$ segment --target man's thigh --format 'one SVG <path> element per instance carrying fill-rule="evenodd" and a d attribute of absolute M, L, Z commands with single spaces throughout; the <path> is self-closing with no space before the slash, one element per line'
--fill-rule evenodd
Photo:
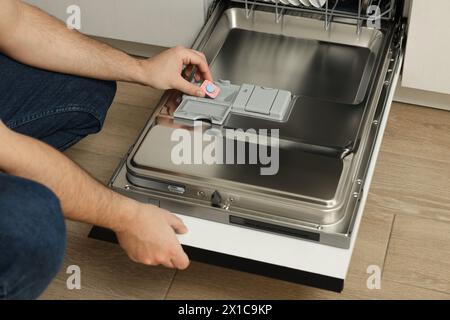
<path fill-rule="evenodd" d="M 65 223 L 59 201 L 55 195 L 47 188 L 35 182 L 6 174 L 0 172 L 0 299 L 33 299 L 39 296 L 58 272 L 63 260 L 65 245 Z"/>
<path fill-rule="evenodd" d="M 96 80 L 45 71 L 21 64 L 14 60 L 0 54 L 0 118 L 7 126 L 16 131 L 44 141 L 60 149 L 64 149 L 89 134 L 97 132 L 101 129 L 107 112 L 116 93 L 116 83 Z"/>

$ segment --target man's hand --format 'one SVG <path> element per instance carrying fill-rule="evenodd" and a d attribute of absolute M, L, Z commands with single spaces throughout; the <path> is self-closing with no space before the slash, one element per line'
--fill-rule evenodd
<path fill-rule="evenodd" d="M 137 208 L 133 212 L 129 217 L 116 232 L 119 242 L 132 261 L 154 266 L 159 265 L 163 265 L 167 267 L 183 270 L 189 266 L 189 260 L 187 256 L 184 252 L 176 237 L 175 233 L 182 234 L 186 233 L 187 229 L 181 220 L 167 211 L 154 206 L 138 204 Z"/>
<path fill-rule="evenodd" d="M 212 81 L 212 77 L 205 55 L 200 52 L 179 46 L 168 50 L 150 59 L 141 61 L 142 70 L 139 81 L 145 85 L 164 90 L 171 89 L 177 89 L 183 92 L 194 96 L 203 97 L 205 96 L 204 92 L 197 86 L 189 82 L 182 77 L 183 69 L 192 66 L 196 66 L 198 70 L 197 76 L 202 79 Z"/>

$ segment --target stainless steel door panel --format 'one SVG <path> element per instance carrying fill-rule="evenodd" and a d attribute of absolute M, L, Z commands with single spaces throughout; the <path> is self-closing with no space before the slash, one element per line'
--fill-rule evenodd
<path fill-rule="evenodd" d="M 370 93 L 389 38 L 389 29 L 382 31 L 363 27 L 360 35 L 356 37 L 354 26 L 338 23 L 334 23 L 329 31 L 324 30 L 322 21 L 296 15 L 285 15 L 281 23 L 274 23 L 273 13 L 257 10 L 248 18 L 244 8 L 232 8 L 224 11 L 214 28 L 196 44 L 207 55 L 215 78 L 230 80 L 234 84 L 252 83 L 264 86 L 288 90 L 298 97 L 287 123 L 278 123 L 232 114 L 224 125 L 231 128 L 280 129 L 280 135 L 284 138 L 298 143 L 297 147 L 309 151 L 338 155 L 349 149 L 353 150 L 358 144 Z"/>
<path fill-rule="evenodd" d="M 261 164 L 248 164 L 248 158 L 245 164 L 215 164 L 211 165 L 199 164 L 174 164 L 171 160 L 171 153 L 178 142 L 171 141 L 171 135 L 175 129 L 163 126 L 155 126 L 142 143 L 138 151 L 133 158 L 133 165 L 137 168 L 145 170 L 159 170 L 163 172 L 175 172 L 187 178 L 215 182 L 210 184 L 229 183 L 235 189 L 253 189 L 258 191 L 276 190 L 280 196 L 300 197 L 314 199 L 324 205 L 329 201 L 334 201 L 342 173 L 344 169 L 344 161 L 335 157 L 331 157 L 305 152 L 295 148 L 295 144 L 285 146 L 281 145 L 280 154 L 280 164 L 278 174 L 271 176 L 260 175 Z M 192 145 L 191 155 L 194 153 L 194 146 Z M 204 148 L 209 142 L 204 142 Z M 158 146 L 157 152 L 154 146 Z"/>
<path fill-rule="evenodd" d="M 229 80 L 236 84 L 251 83 L 287 90 L 297 95 L 329 100 L 338 103 L 359 104 L 363 101 L 375 64 L 376 59 L 382 46 L 384 35 L 379 30 L 363 28 L 360 36 L 356 38 L 353 26 L 342 24 L 334 24 L 332 30 L 326 31 L 323 27 L 323 21 L 297 16 L 286 15 L 281 23 L 274 23 L 272 12 L 255 11 L 251 18 L 247 18 L 244 9 L 234 8 L 225 11 L 202 49 L 210 60 L 213 73 L 216 77 Z"/>
<path fill-rule="evenodd" d="M 321 41 L 290 37 L 280 37 L 280 35 L 244 30 L 237 28 L 231 29 L 222 47 L 211 65 L 212 72 L 217 78 L 230 80 L 234 84 L 252 83 L 263 86 L 287 90 L 296 95 L 309 97 L 341 103 L 356 105 L 363 102 L 375 60 L 375 53 L 368 48 L 351 46 Z"/>
<path fill-rule="evenodd" d="M 363 106 L 358 106 L 342 104 L 305 97 L 298 97 L 295 101 L 294 105 L 287 121 L 283 123 L 271 121 L 259 118 L 251 118 L 232 113 L 224 125 L 229 128 L 240 128 L 245 130 L 252 129 L 279 129 L 281 138 L 297 143 L 296 147 L 300 149 L 339 157 L 343 153 L 346 148 L 352 148 L 357 141 L 360 127 L 363 120 L 365 109 Z"/>

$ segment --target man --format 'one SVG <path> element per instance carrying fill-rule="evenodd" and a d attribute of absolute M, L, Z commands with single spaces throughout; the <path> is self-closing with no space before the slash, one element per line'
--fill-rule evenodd
<path fill-rule="evenodd" d="M 204 96 L 199 88 L 183 79 L 181 73 L 186 65 L 196 65 L 204 79 L 213 80 L 203 53 L 179 47 L 171 49 L 151 59 L 139 60 L 73 31 L 38 9 L 17 0 L 0 0 L 0 299 L 34 299 L 42 293 L 56 274 L 62 262 L 65 246 L 65 218 L 109 228 L 115 231 L 122 247 L 133 261 L 149 265 L 163 265 L 170 268 L 186 269 L 190 263 L 175 234 L 188 231 L 179 219 L 165 210 L 131 200 L 111 191 L 97 182 L 57 150 L 63 151 L 88 135 L 100 130 L 116 91 L 115 81 L 128 81 L 160 89 L 175 88 L 191 95 Z"/>

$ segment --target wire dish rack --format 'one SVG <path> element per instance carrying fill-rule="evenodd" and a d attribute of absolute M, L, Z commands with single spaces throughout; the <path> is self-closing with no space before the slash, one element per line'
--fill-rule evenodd
<path fill-rule="evenodd" d="M 231 0 L 232 2 L 244 4 L 246 11 L 247 18 L 250 18 L 256 7 L 271 9 L 275 12 L 275 22 L 280 23 L 284 15 L 289 12 L 299 12 L 322 15 L 324 20 L 324 29 L 329 30 L 335 18 L 347 19 L 347 22 L 355 24 L 358 35 L 361 31 L 365 22 L 367 26 L 376 27 L 380 25 L 381 21 L 392 20 L 394 17 L 396 2 L 395 0 L 315 0 L 315 5 L 306 6 L 304 3 L 310 3 L 309 0 Z"/>

